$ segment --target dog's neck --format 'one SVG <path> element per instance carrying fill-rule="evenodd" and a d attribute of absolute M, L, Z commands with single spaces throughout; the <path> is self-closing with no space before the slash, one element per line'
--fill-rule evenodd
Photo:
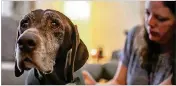
<path fill-rule="evenodd" d="M 72 48 L 68 49 L 60 48 L 56 56 L 57 56 L 55 60 L 57 62 L 55 62 L 56 64 L 54 65 L 54 69 L 52 73 L 50 74 L 44 74 L 40 72 L 40 73 L 37 74 L 41 74 L 37 77 L 41 80 L 45 80 L 40 82 L 43 82 L 40 84 L 63 84 L 61 85 L 69 83 L 72 81 L 73 75 L 71 71 L 69 72 L 70 71 L 65 72 L 64 69 L 65 71 L 65 64 L 67 56 L 68 51 Z M 38 77 L 40 76 L 43 78 Z"/>

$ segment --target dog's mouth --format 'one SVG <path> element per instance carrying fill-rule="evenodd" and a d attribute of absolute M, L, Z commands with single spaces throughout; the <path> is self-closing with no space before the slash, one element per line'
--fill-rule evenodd
<path fill-rule="evenodd" d="M 24 67 L 24 70 L 30 70 L 32 68 Z"/>
<path fill-rule="evenodd" d="M 31 58 L 26 57 L 24 60 L 24 62 L 33 63 Z"/>
<path fill-rule="evenodd" d="M 21 63 L 21 67 L 22 69 L 27 71 L 31 69 L 31 68 L 35 68 L 44 73 L 44 74 L 48 74 L 52 73 L 52 70 L 47 70 L 42 67 L 40 66 L 42 65 L 40 65 L 34 61 L 33 62 L 32 58 L 28 57 L 25 57 L 25 59 L 23 59 Z"/>
<path fill-rule="evenodd" d="M 23 69 L 25 70 L 29 70 L 34 67 L 35 67 L 35 65 L 31 58 L 27 57 L 25 57 L 25 58 L 21 63 Z"/>

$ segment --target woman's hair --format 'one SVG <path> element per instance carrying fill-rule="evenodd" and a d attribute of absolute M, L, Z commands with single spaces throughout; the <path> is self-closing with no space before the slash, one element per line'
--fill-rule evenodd
<path fill-rule="evenodd" d="M 135 42 L 138 42 L 133 45 L 138 46 L 135 48 L 139 48 L 137 50 L 137 52 L 140 57 L 140 61 L 141 67 L 145 69 L 149 72 L 151 72 L 153 68 L 152 68 L 153 66 L 151 65 L 156 65 L 158 58 L 160 47 L 160 45 L 159 44 L 155 42 L 150 40 L 147 32 L 145 27 L 141 29 L 138 35 L 142 35 L 141 36 L 134 38 L 138 41 Z M 170 11 L 174 14 L 175 12 L 175 1 L 163 1 L 163 4 L 167 7 L 168 7 Z M 145 39 L 138 38 L 142 36 Z M 175 17 L 176 19 L 176 16 Z"/>
<path fill-rule="evenodd" d="M 176 12 L 176 1 L 163 1 L 163 4 L 170 9 L 171 12 L 176 15 L 175 10 Z"/>

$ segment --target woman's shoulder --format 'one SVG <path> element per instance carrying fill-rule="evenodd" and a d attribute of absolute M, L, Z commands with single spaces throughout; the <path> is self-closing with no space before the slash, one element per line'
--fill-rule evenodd
<path fill-rule="evenodd" d="M 135 50 L 134 49 L 134 44 L 135 46 L 134 40 L 138 34 L 140 30 L 142 27 L 141 25 L 138 25 L 129 30 L 127 36 L 125 44 L 123 51 L 123 53 L 121 57 L 122 60 L 125 65 L 128 66 L 128 64 L 131 58 L 132 59 L 133 59 Z"/>
<path fill-rule="evenodd" d="M 137 25 L 133 27 L 132 27 L 128 32 L 126 40 L 126 47 L 129 47 L 127 48 L 131 50 L 136 47 L 136 45 L 140 44 L 136 42 L 140 42 L 141 39 L 143 39 L 142 33 L 141 33 L 143 29 L 143 26 L 141 25 Z"/>
<path fill-rule="evenodd" d="M 130 37 L 134 36 L 140 32 L 141 30 L 142 28 L 143 30 L 143 25 L 137 25 L 133 27 L 129 30 L 128 35 L 128 37 Z"/>

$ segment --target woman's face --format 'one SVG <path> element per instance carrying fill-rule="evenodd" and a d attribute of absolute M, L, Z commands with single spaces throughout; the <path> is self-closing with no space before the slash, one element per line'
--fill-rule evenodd
<path fill-rule="evenodd" d="M 175 23 L 175 20 L 174 15 L 170 10 L 169 8 L 164 5 L 160 0 L 160 2 L 154 1 L 150 1 L 152 2 L 146 2 L 145 7 L 145 26 L 149 35 L 149 39 L 158 43 L 163 44 L 168 42 L 172 35 Z"/>

